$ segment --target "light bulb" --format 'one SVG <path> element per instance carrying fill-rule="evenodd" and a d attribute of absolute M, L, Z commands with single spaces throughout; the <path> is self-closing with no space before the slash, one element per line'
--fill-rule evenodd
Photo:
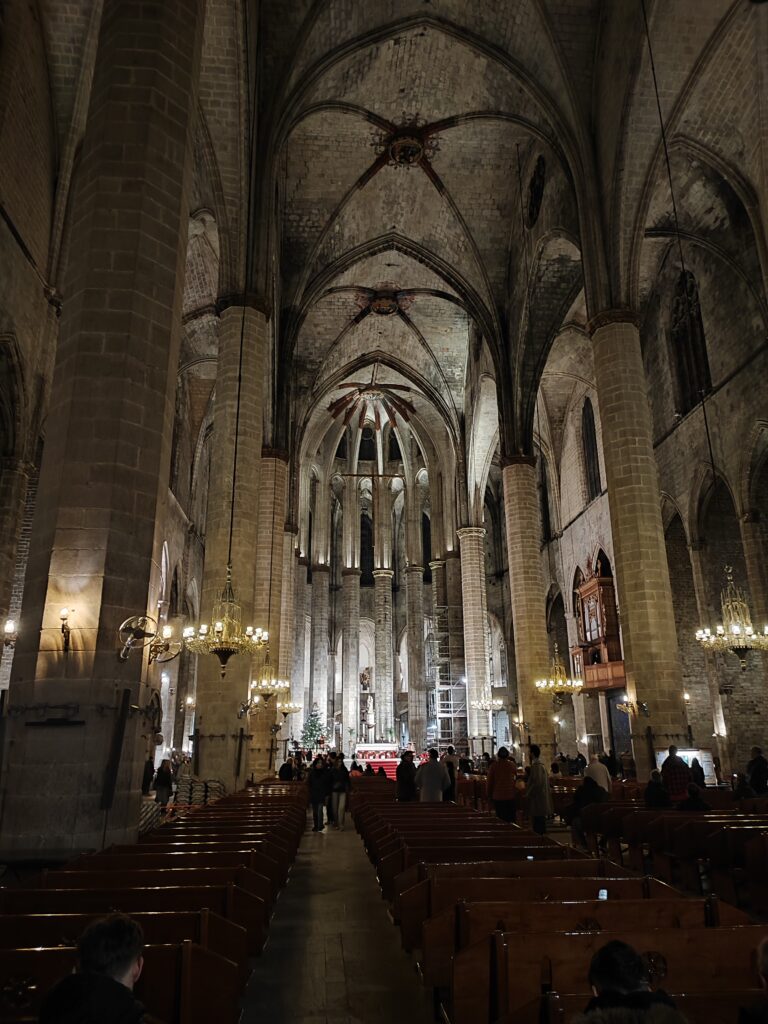
<path fill-rule="evenodd" d="M 9 635 L 13 634 L 16 630 L 16 625 L 14 619 L 8 619 L 5 624 L 4 629 L 5 634 Z"/>

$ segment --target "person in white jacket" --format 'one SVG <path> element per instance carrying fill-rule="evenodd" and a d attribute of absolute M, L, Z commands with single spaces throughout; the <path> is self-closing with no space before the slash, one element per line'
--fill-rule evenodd
<path fill-rule="evenodd" d="M 428 751 L 429 759 L 418 767 L 415 780 L 416 787 L 419 792 L 419 802 L 443 802 L 444 794 L 450 789 L 451 783 L 450 777 L 445 763 L 438 760 L 438 751 L 433 748 Z"/>
<path fill-rule="evenodd" d="M 612 792 L 612 782 L 610 774 L 606 766 L 601 762 L 596 754 L 590 755 L 590 762 L 584 773 L 584 777 L 591 777 L 604 790 L 609 794 Z"/>

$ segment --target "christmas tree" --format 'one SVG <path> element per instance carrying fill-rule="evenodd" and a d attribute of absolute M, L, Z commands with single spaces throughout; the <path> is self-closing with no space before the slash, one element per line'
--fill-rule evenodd
<path fill-rule="evenodd" d="M 317 705 L 313 705 L 312 709 L 305 721 L 301 735 L 301 742 L 304 747 L 310 749 L 314 749 L 318 744 L 319 739 L 324 735 L 324 732 Z"/>

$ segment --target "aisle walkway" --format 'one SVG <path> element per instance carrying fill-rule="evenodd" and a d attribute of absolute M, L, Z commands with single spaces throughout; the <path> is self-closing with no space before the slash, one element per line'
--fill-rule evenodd
<path fill-rule="evenodd" d="M 257 963 L 247 991 L 243 1024 L 290 1024 L 428 1024 L 432 1019 L 429 1003 L 409 957 L 401 950 L 398 930 L 391 924 L 375 878 L 374 868 L 363 851 L 362 843 L 348 817 L 345 832 L 305 833 L 287 888 L 282 891 L 269 931 L 268 947 Z"/>

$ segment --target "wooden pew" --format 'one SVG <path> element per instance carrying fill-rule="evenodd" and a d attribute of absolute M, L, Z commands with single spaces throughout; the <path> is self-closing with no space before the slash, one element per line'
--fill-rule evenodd
<path fill-rule="evenodd" d="M 747 925 L 721 928 L 636 930 L 632 928 L 597 932 L 557 932 L 525 934 L 497 931 L 490 941 L 484 940 L 459 951 L 453 959 L 450 1017 L 452 1024 L 478 1024 L 511 1014 L 521 1024 L 534 1024 L 538 1017 L 525 1021 L 521 1014 L 524 1008 L 534 1006 L 546 990 L 589 993 L 587 978 L 589 964 L 594 953 L 610 940 L 625 941 L 641 953 L 652 952 L 662 955 L 666 963 L 665 988 L 671 991 L 716 992 L 726 988 L 748 989 L 754 980 L 754 952 L 764 934 L 764 927 Z M 489 1000 L 485 1000 L 479 983 L 483 976 L 493 978 Z"/>
<path fill-rule="evenodd" d="M 247 932 L 249 953 L 259 953 L 263 948 L 266 937 L 263 901 L 230 882 L 229 884 L 167 887 L 83 889 L 70 888 L 0 889 L 0 914 L 53 913 L 93 913 L 102 915 L 117 911 L 128 914 L 152 911 L 197 911 L 206 908 L 242 926 Z"/>
<path fill-rule="evenodd" d="M 238 966 L 241 985 L 246 983 L 248 972 L 248 955 L 247 936 L 244 928 L 207 909 L 198 911 L 154 912 L 135 912 L 130 916 L 142 927 L 147 944 L 155 945 L 179 944 L 187 939 L 233 962 Z M 0 950 L 19 948 L 73 946 L 87 926 L 103 915 L 94 912 L 66 914 L 0 914 Z"/>
<path fill-rule="evenodd" d="M 564 860 L 463 861 L 436 863 L 418 862 L 396 876 L 393 883 L 394 891 L 391 912 L 395 924 L 400 924 L 400 900 L 402 893 L 424 881 L 452 878 L 526 877 L 533 878 L 561 876 L 576 877 L 630 877 L 632 872 L 605 859 L 575 859 Z"/>
<path fill-rule="evenodd" d="M 118 846 L 110 848 L 110 852 L 123 856 L 133 856 L 132 851 L 136 851 L 136 856 L 142 856 L 145 852 L 154 856 L 159 857 L 174 853 L 183 853 L 194 855 L 209 853 L 227 853 L 238 852 L 243 848 L 251 848 L 251 843 L 245 840 L 241 842 L 236 841 L 214 842 L 170 842 L 166 844 L 159 843 L 144 847 Z M 269 877 L 273 883 L 273 888 L 276 895 L 279 890 L 287 881 L 291 861 L 285 860 L 278 860 L 268 855 L 268 859 L 276 866 Z M 263 849 L 260 844 L 252 844 L 259 854 Z M 262 872 L 267 871 L 267 862 L 261 865 Z"/>
<path fill-rule="evenodd" d="M 440 844 L 401 849 L 383 858 L 378 867 L 378 876 L 384 898 L 391 901 L 393 896 L 394 878 L 408 867 L 423 861 L 445 862 L 449 861 L 478 860 L 526 861 L 547 860 L 565 861 L 579 856 L 574 849 L 557 844 L 547 845 L 536 845 L 532 841 L 530 845 L 512 846 L 490 846 L 468 843 L 455 847 Z"/>
<path fill-rule="evenodd" d="M 533 878 L 446 878 L 439 880 L 426 880 L 402 894 L 400 902 L 400 925 L 403 945 L 407 950 L 420 947 L 423 922 L 448 909 L 452 909 L 460 900 L 529 901 L 597 900 L 601 890 L 606 890 L 609 900 L 671 899 L 679 895 L 676 891 L 656 880 L 648 878 L 598 878 L 565 876 Z"/>
<path fill-rule="evenodd" d="M 230 961 L 189 941 L 177 945 L 151 945 L 146 947 L 144 969 L 134 991 L 151 1015 L 166 1024 L 209 1024 L 213 1020 L 225 1024 L 236 1024 L 239 1019 L 239 983 L 237 966 Z M 4 950 L 0 959 L 0 1020 L 5 1024 L 36 1019 L 43 999 L 50 989 L 74 968 L 77 950 L 65 947 Z"/>
<path fill-rule="evenodd" d="M 694 900 L 681 896 L 674 899 L 617 899 L 552 902 L 505 901 L 481 902 L 463 900 L 423 922 L 420 963 L 424 983 L 433 988 L 447 988 L 450 983 L 451 957 L 460 950 L 491 937 L 494 931 L 547 932 L 597 930 L 618 932 L 630 922 L 633 929 L 692 928 L 743 925 L 752 924 L 747 915 L 728 904 L 720 904 L 716 898 Z"/>

